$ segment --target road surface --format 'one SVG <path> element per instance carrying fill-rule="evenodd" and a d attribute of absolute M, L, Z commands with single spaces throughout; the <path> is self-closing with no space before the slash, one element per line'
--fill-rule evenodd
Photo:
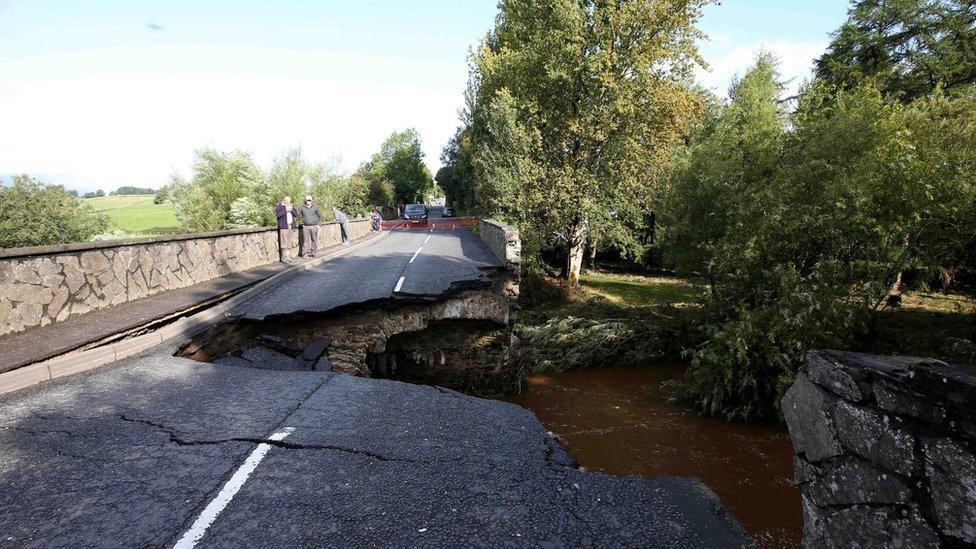
<path fill-rule="evenodd" d="M 447 231 L 423 229 L 394 230 L 381 239 L 349 254 L 319 265 L 260 295 L 234 313 L 246 318 L 255 319 L 296 312 L 324 312 L 348 305 L 383 299 L 414 296 L 436 297 L 455 288 L 489 284 L 491 268 L 501 268 L 501 264 L 481 241 L 479 237 L 464 229 Z"/>
<path fill-rule="evenodd" d="M 80 376 L 0 397 L 0 545 L 37 547 L 168 546 L 199 536 L 200 547 L 342 546 L 454 547 L 463 546 L 551 546 L 707 547 L 738 546 L 748 540 L 739 526 L 721 512 L 717 500 L 695 479 L 616 477 L 581 471 L 529 411 L 508 403 L 479 399 L 438 388 L 319 372 L 284 372 L 211 365 L 175 358 L 162 351 Z"/>

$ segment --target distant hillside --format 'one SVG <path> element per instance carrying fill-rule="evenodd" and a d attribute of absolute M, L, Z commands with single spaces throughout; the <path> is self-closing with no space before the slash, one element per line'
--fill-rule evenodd
<path fill-rule="evenodd" d="M 144 188 L 128 186 L 118 187 L 117 191 L 112 191 L 109 195 L 115 196 L 138 195 L 156 195 L 156 190 L 149 188 Z"/>
<path fill-rule="evenodd" d="M 119 229 L 127 232 L 147 235 L 164 234 L 179 232 L 181 225 L 171 204 L 154 204 L 154 195 L 117 195 L 94 198 L 82 199 L 86 203 L 107 214 L 112 220 L 112 229 Z"/>

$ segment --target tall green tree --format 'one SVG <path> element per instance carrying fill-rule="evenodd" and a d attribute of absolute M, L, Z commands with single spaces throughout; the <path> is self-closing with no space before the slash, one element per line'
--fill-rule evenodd
<path fill-rule="evenodd" d="M 424 155 L 420 136 L 418 131 L 412 128 L 391 134 L 384 142 L 379 151 L 372 156 L 370 160 L 362 164 L 357 172 L 368 184 L 371 198 L 378 200 L 387 197 L 389 189 L 393 189 L 393 202 L 402 203 L 423 202 L 428 192 L 433 190 L 434 182 L 429 170 L 423 162 Z M 375 205 L 392 205 L 388 203 Z"/>
<path fill-rule="evenodd" d="M 7 248 L 58 244 L 85 241 L 106 230 L 110 224 L 108 218 L 72 195 L 60 185 L 46 185 L 27 175 L 15 175 L 10 186 L 0 186 L 0 248 Z"/>
<path fill-rule="evenodd" d="M 665 202 L 661 210 L 668 256 L 681 270 L 703 273 L 714 284 L 716 275 L 724 270 L 717 263 L 716 245 L 725 239 L 743 214 L 739 209 L 766 189 L 775 173 L 786 136 L 787 114 L 782 107 L 781 98 L 782 85 L 779 80 L 776 58 L 768 54 L 761 54 L 752 68 L 740 79 L 734 80 L 729 91 L 729 102 L 725 105 L 713 104 L 709 114 L 693 134 L 689 144 L 674 159 L 675 169 L 667 187 Z"/>
<path fill-rule="evenodd" d="M 475 192 L 475 175 L 472 160 L 472 146 L 469 128 L 461 127 L 445 147 L 441 156 L 442 167 L 438 171 L 435 177 L 435 181 L 444 192 L 448 204 L 457 211 L 470 212 L 476 211 L 477 204 Z"/>
<path fill-rule="evenodd" d="M 976 4 L 971 0 L 855 0 L 849 12 L 847 22 L 836 32 L 827 51 L 816 63 L 816 76 L 826 82 L 848 89 L 866 82 L 876 85 L 882 92 L 895 94 L 907 101 L 926 95 L 939 87 L 951 89 L 976 83 Z"/>
<path fill-rule="evenodd" d="M 565 276 L 574 282 L 580 274 L 585 242 L 592 233 L 619 238 L 640 227 L 653 198 L 655 182 L 664 174 L 669 151 L 703 107 L 702 99 L 688 86 L 694 65 L 701 63 L 694 42 L 701 36 L 695 26 L 706 0 L 502 0 L 496 26 L 474 57 L 471 79 L 471 132 L 478 201 L 485 214 L 497 215 L 519 224 L 530 239 L 559 242 L 566 255 Z"/>

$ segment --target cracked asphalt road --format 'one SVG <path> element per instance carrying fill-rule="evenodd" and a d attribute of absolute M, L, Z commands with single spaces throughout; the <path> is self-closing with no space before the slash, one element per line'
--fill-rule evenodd
<path fill-rule="evenodd" d="M 235 316 L 258 320 L 271 316 L 287 314 L 298 311 L 323 312 L 349 305 L 402 296 L 434 297 L 444 294 L 454 286 L 487 283 L 486 269 L 499 268 L 501 264 L 475 234 L 465 229 L 443 230 L 412 229 L 392 232 L 384 238 L 346 255 L 321 264 L 259 295 L 235 311 Z"/>
<path fill-rule="evenodd" d="M 272 445 L 255 469 L 208 528 L 199 546 L 395 546 L 399 547 L 528 546 L 734 547 L 751 543 L 741 527 L 725 514 L 716 498 L 695 479 L 616 477 L 578 470 L 570 457 L 529 411 L 511 404 L 475 398 L 444 389 L 320 372 L 287 372 L 217 366 L 169 356 L 173 349 L 162 350 L 81 375 L 0 397 L 0 545 L 20 547 L 172 546 L 261 443 Z M 290 428 L 287 439 L 271 441 L 270 434 Z"/>

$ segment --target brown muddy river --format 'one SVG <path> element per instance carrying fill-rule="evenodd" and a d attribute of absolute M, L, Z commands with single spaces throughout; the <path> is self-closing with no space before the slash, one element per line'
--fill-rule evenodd
<path fill-rule="evenodd" d="M 681 377 L 683 365 L 657 365 L 647 367 L 592 370 L 529 376 L 527 391 L 506 399 L 533 411 L 547 428 L 567 440 L 571 452 L 585 468 L 615 475 L 667 476 L 691 476 L 700 478 L 718 495 L 724 504 L 763 547 L 799 547 L 801 538 L 802 520 L 799 491 L 793 483 L 792 445 L 784 427 L 734 424 L 698 416 L 691 410 L 668 403 L 661 383 Z"/>

